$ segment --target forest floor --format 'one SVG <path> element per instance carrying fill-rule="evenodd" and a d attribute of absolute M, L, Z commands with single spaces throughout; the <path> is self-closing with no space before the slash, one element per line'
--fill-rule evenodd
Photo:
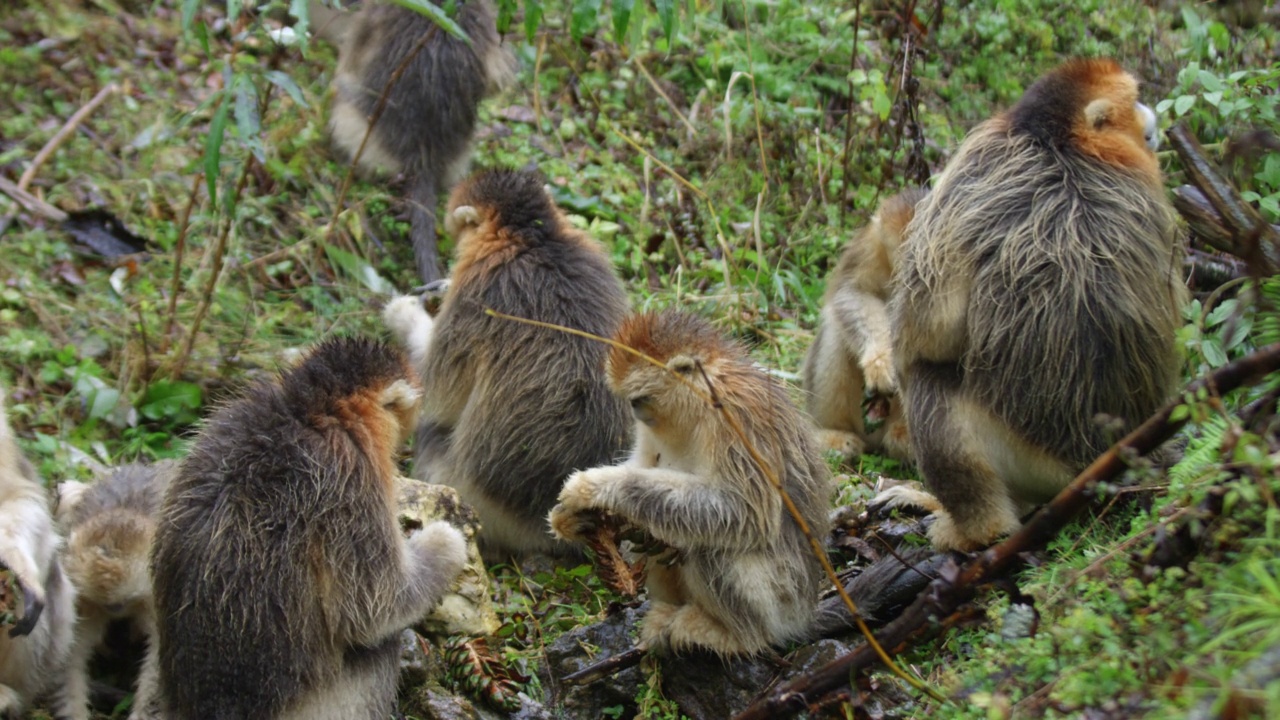
<path fill-rule="evenodd" d="M 701 313 L 751 346 L 755 357 L 798 392 L 798 370 L 817 321 L 826 276 L 842 246 L 884 197 L 936 175 L 970 127 L 1015 100 L 1038 75 L 1069 56 L 1113 56 L 1144 79 L 1143 99 L 1159 111 L 1162 128 L 1184 121 L 1268 221 L 1280 223 L 1280 152 L 1230 141 L 1251 130 L 1274 141 L 1279 128 L 1280 38 L 1273 7 L 1260 23 L 1170 3 L 1010 0 L 954 4 L 782 2 L 707 2 L 676 8 L 669 40 L 660 13 L 640 3 L 621 43 L 606 12 L 572 12 L 570 2 L 521 3 L 508 36 L 522 65 L 516 86 L 483 104 L 473 166 L 538 167 L 571 219 L 605 244 L 638 309 L 678 306 Z M 202 416 L 252 378 L 271 373 L 332 332 L 385 334 L 377 315 L 386 298 L 416 285 L 400 181 L 355 180 L 342 198 L 350 169 L 329 150 L 324 123 L 336 52 L 323 43 L 278 45 L 268 32 L 293 23 L 282 8 L 228 21 L 221 3 L 126 0 L 12 0 L 0 8 L 0 180 L 22 185 L 38 201 L 22 205 L 0 190 L 0 376 L 20 444 L 47 481 L 93 478 L 106 465 L 181 456 Z M 1088 517 L 1070 526 L 1016 577 L 1017 593 L 991 591 L 968 623 L 904 653 L 905 666 L 948 698 L 945 704 L 901 689 L 887 673 L 859 681 L 853 698 L 897 697 L 890 705 L 845 706 L 842 716 L 933 717 L 1280 717 L 1280 665 L 1266 663 L 1280 644 L 1280 521 L 1276 405 L 1240 412 L 1276 387 L 1275 377 L 1261 387 L 1189 402 L 1185 457 L 1171 469 L 1148 467 L 1128 475 Z M 583 567 L 525 572 L 495 567 L 503 659 L 533 676 L 546 644 L 568 629 L 600 620 L 618 600 Z M 1181 334 L 1188 381 L 1280 338 L 1280 280 L 1259 278 L 1197 288 Z M 870 455 L 839 471 L 838 505 L 863 504 L 878 476 L 910 477 L 896 462 Z M 128 228 L 143 252 L 121 254 L 62 224 L 58 210 L 82 224 Z M 1204 528 L 1183 560 L 1165 568 L 1150 559 L 1161 538 L 1203 519 Z M 678 717 L 682 711 L 651 684 L 617 716 Z M 1012 632 L 1011 598 L 1034 600 L 1036 632 Z M 50 139 L 107 87 L 103 98 L 49 155 L 36 159 Z M 1159 153 L 1170 189 L 1187 182 L 1175 156 Z M 1195 510 L 1212 490 L 1225 499 L 1212 518 Z M 528 695 L 545 696 L 535 676 Z"/>

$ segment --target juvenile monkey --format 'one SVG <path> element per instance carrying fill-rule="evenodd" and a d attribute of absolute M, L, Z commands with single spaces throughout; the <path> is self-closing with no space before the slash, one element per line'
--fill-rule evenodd
<path fill-rule="evenodd" d="M 922 189 L 909 189 L 882 202 L 869 225 L 856 234 L 844 250 L 828 284 L 819 326 L 803 367 L 807 411 L 819 428 L 819 445 L 855 456 L 868 446 L 902 460 L 910 459 L 909 441 L 899 398 L 887 305 L 893 287 L 892 276 L 905 230 L 919 201 L 928 193 Z M 884 427 L 870 434 L 864 429 L 863 394 L 873 394 L 887 409 Z"/>
<path fill-rule="evenodd" d="M 158 630 L 149 664 L 158 672 L 158 697 L 139 696 L 135 716 L 168 718 L 385 720 L 392 711 L 398 682 L 399 633 L 427 612 L 446 591 L 465 562 L 464 536 L 445 522 L 432 523 L 405 541 L 396 521 L 396 451 L 408 436 L 421 392 L 404 355 L 379 342 L 356 338 L 335 338 L 322 342 L 298 365 L 275 381 L 261 382 L 209 419 L 165 492 L 151 560 Z"/>
<path fill-rule="evenodd" d="M 74 622 L 74 590 L 63 571 L 57 553 L 60 542 L 53 525 L 47 495 L 32 466 L 19 450 L 5 411 L 5 391 L 0 386 L 0 568 L 12 574 L 22 595 L 22 612 L 11 627 L 0 626 L 0 717 L 17 717 L 36 698 L 55 688 L 63 673 L 71 646 Z"/>
<path fill-rule="evenodd" d="M 1013 107 L 975 128 L 939 177 L 933 191 L 916 208 L 899 261 L 896 292 L 890 305 L 895 353 L 915 455 L 930 496 L 897 487 L 879 499 L 894 504 L 908 502 L 941 508 L 929 536 L 940 549 L 973 549 L 1017 528 L 1025 510 L 1052 497 L 1115 439 L 1097 421 L 1100 415 L 1118 418 L 1127 429 L 1153 413 L 1173 390 L 1181 363 L 1174 338 L 1186 293 L 1179 277 L 1181 262 L 1173 213 L 1165 196 L 1154 150 L 1157 143 L 1154 113 L 1137 101 L 1138 81 L 1111 60 L 1072 60 L 1036 81 Z"/>
<path fill-rule="evenodd" d="M 670 311 L 630 317 L 614 339 L 659 361 L 661 368 L 620 349 L 610 350 L 607 375 L 615 393 L 631 404 L 636 421 L 634 450 L 625 463 L 579 471 L 569 478 L 548 518 L 554 534 L 565 539 L 580 540 L 599 511 L 614 513 L 676 551 L 679 562 L 670 567 L 651 562 L 647 582 L 651 605 L 642 629 L 642 642 L 651 649 L 677 651 L 703 647 L 724 656 L 756 653 L 808 633 L 823 572 L 802 532 L 784 506 L 780 495 L 721 412 L 731 415 L 795 503 L 816 538 L 828 531 L 828 506 L 832 490 L 830 476 L 800 416 L 781 387 L 754 364 L 744 350 L 696 316 Z M 717 399 L 724 411 L 714 408 L 706 397 Z"/>
<path fill-rule="evenodd" d="M 438 193 L 445 192 L 465 174 L 480 101 L 484 96 L 510 84 L 514 80 L 515 60 L 497 33 L 494 7 L 490 0 L 467 0 L 461 3 L 453 20 L 464 30 L 470 42 L 455 38 L 419 12 L 388 3 L 368 1 L 354 13 L 340 13 L 311 0 L 311 17 L 320 34 L 339 46 L 339 61 L 333 84 L 335 94 L 329 126 L 333 145 L 348 158 L 354 157 L 368 131 L 368 124 L 391 77 L 411 53 L 415 53 L 397 82 L 387 92 L 389 97 L 360 158 L 360 168 L 368 173 L 407 174 L 410 184 L 411 235 L 419 274 L 424 283 L 440 278 L 435 225 Z"/>
<path fill-rule="evenodd" d="M 77 592 L 77 621 L 67 676 L 55 706 L 59 717 L 87 720 L 88 716 L 88 666 L 96 647 L 101 644 L 112 620 L 128 619 L 134 630 L 150 641 L 154 631 L 155 621 L 148 560 L 162 493 L 178 463 L 166 461 L 152 465 L 133 464 L 120 467 L 93 483 L 64 482 L 58 488 L 57 520 L 68 536 L 64 555 L 66 572 Z"/>
<path fill-rule="evenodd" d="M 415 477 L 452 486 L 477 510 L 483 527 L 478 540 L 490 559 L 536 552 L 575 553 L 575 546 L 556 542 L 546 531 L 545 519 L 568 475 L 575 470 L 613 462 L 624 454 L 631 434 L 626 403 L 610 393 L 603 374 L 606 345 L 571 334 L 490 316 L 486 308 L 513 316 L 560 325 L 606 337 L 615 333 L 628 307 L 624 291 L 602 247 L 589 236 L 570 227 L 550 198 L 538 173 L 493 170 L 476 175 L 458 187 L 450 199 L 446 223 L 456 242 L 455 265 L 439 314 L 433 322 L 415 298 L 399 298 L 386 307 L 383 319 L 410 350 L 425 383 L 423 417 L 416 437 Z"/>

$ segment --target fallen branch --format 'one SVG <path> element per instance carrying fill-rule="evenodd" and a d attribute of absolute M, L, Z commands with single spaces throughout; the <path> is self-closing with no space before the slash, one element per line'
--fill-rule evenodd
<path fill-rule="evenodd" d="M 1202 235 L 1203 239 L 1215 247 L 1247 260 L 1261 263 L 1261 274 L 1273 274 L 1280 266 L 1280 232 L 1264 220 L 1254 208 L 1242 199 L 1237 191 L 1217 170 L 1193 135 L 1184 124 L 1180 123 L 1168 131 L 1167 135 L 1174 150 L 1182 161 L 1186 174 L 1207 202 L 1208 209 L 1196 198 L 1180 191 L 1175 198 L 1175 206 Z M 1217 213 L 1216 218 L 1207 212 L 1209 207 Z M 1224 232 L 1230 237 L 1224 238 Z"/>
<path fill-rule="evenodd" d="M 67 213 L 41 200 L 0 175 L 0 191 L 7 195 L 29 212 L 58 223 L 62 223 L 68 219 Z"/>
<path fill-rule="evenodd" d="M 1024 554 L 1043 547 L 1078 513 L 1092 503 L 1096 484 L 1116 478 L 1129 466 L 1126 458 L 1152 451 L 1170 437 L 1187 421 L 1172 419 L 1173 410 L 1183 404 L 1183 397 L 1206 390 L 1220 394 L 1254 383 L 1267 374 L 1280 369 L 1280 342 L 1263 348 L 1200 379 L 1092 463 L 1063 490 L 1008 539 L 976 556 L 961 568 L 945 568 L 923 593 L 895 620 L 877 633 L 877 639 L 890 654 L 899 654 L 915 641 L 942 631 L 937 619 L 949 617 L 974 596 L 980 587 L 1022 566 Z M 873 664 L 878 654 L 865 645 L 817 670 L 773 689 L 738 716 L 736 720 L 772 720 L 793 716 L 830 693 L 839 691 L 850 684 L 852 674 Z"/>
<path fill-rule="evenodd" d="M 113 82 L 104 87 L 84 106 L 74 113 L 52 138 L 41 149 L 33 159 L 18 181 L 18 188 L 26 190 L 34 178 L 35 174 L 48 158 L 86 118 L 110 96 L 119 91 L 119 86 Z"/>

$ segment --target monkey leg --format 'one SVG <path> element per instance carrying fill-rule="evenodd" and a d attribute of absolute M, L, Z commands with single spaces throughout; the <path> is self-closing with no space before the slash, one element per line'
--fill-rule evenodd
<path fill-rule="evenodd" d="M 723 656 L 755 653 L 767 648 L 767 644 L 762 642 L 746 644 L 720 620 L 696 605 L 684 605 L 675 608 L 668 618 L 665 614 L 660 620 L 664 624 L 661 637 L 654 637 L 653 642 L 675 652 L 696 649 L 706 649 Z M 648 625 L 646 620 L 646 628 L 642 633 L 642 638 L 649 643 Z"/>
<path fill-rule="evenodd" d="M 53 708 L 55 717 L 73 720 L 87 720 L 89 716 L 88 706 L 89 690 L 89 664 L 95 647 L 105 634 L 108 618 L 104 613 L 99 611 L 80 615 L 75 632 L 75 638 L 67 665 L 64 684 L 57 690 Z"/>
<path fill-rule="evenodd" d="M 437 248 L 436 225 L 437 197 L 436 181 L 428 171 L 418 171 L 412 181 L 413 185 L 409 196 L 411 227 L 411 236 L 415 259 L 420 278 L 424 284 L 433 282 L 441 278 L 441 271 Z"/>
<path fill-rule="evenodd" d="M 855 458 L 864 451 L 864 424 L 861 403 L 864 387 L 862 371 L 855 358 L 846 351 L 845 344 L 838 340 L 839 327 L 831 327 L 832 320 L 825 319 L 806 358 L 804 369 L 806 409 L 817 427 L 814 437 L 822 450 L 833 450 L 850 459 Z"/>
<path fill-rule="evenodd" d="M 960 370 L 955 365 L 917 361 L 910 366 L 904 389 L 904 403 L 918 468 L 928 490 L 942 506 L 929 533 L 934 546 L 944 550 L 970 550 L 986 546 L 998 537 L 1020 527 L 1017 507 L 1004 481 L 992 466 L 989 457 L 1000 452 L 1000 439 L 975 430 L 973 421 L 974 409 L 962 396 Z"/>

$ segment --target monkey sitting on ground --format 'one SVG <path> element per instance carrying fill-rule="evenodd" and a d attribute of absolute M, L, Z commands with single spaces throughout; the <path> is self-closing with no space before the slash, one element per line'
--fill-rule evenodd
<path fill-rule="evenodd" d="M 1098 416 L 1116 418 L 1125 430 L 1148 418 L 1174 390 L 1181 361 L 1174 338 L 1186 292 L 1178 274 L 1182 265 L 1173 212 L 1165 196 L 1154 150 L 1157 143 L 1154 113 L 1137 101 L 1138 82 L 1111 60 L 1075 60 L 1038 79 L 1012 108 L 975 128 L 942 173 L 930 195 L 917 206 L 900 258 L 890 310 L 896 358 L 915 457 L 929 494 L 894 487 L 879 499 L 889 504 L 915 503 L 940 511 L 929 537 L 941 549 L 973 549 L 1017 528 L 1026 510 L 1053 497 L 1114 440 Z"/>
<path fill-rule="evenodd" d="M 575 470 L 613 462 L 625 454 L 631 435 L 626 403 L 610 393 L 603 374 L 606 345 L 561 331 L 489 316 L 486 308 L 514 316 L 563 326 L 606 337 L 615 333 L 627 310 L 626 295 L 602 247 L 589 236 L 570 227 L 545 190 L 541 176 L 530 172 L 492 171 L 476 175 L 454 190 L 446 222 L 456 241 L 456 261 L 439 315 L 432 321 L 416 298 L 405 297 L 392 301 L 383 312 L 387 324 L 409 348 L 425 385 L 423 418 L 417 433 L 415 477 L 454 487 L 481 517 L 480 545 L 490 560 L 536 552 L 577 554 L 576 546 L 555 541 L 546 531 L 545 519 L 568 475 Z"/>
<path fill-rule="evenodd" d="M 636 421 L 636 441 L 631 457 L 622 464 L 577 471 L 565 485 L 548 519 L 556 536 L 580 540 L 599 511 L 616 514 L 676 551 L 679 561 L 670 567 L 651 562 L 647 582 L 651 605 L 642 629 L 642 641 L 649 649 L 678 651 L 704 647 L 723 656 L 758 653 L 783 642 L 807 636 L 823 574 L 802 531 L 785 507 L 781 496 L 722 413 L 735 419 L 749 443 L 781 482 L 815 537 L 826 537 L 832 482 L 804 423 L 782 387 L 754 364 L 744 350 L 696 316 L 671 311 L 634 316 L 625 322 L 614 339 L 663 363 L 659 367 L 619 348 L 609 351 L 608 374 L 614 392 L 631 404 Z"/>
<path fill-rule="evenodd" d="M 886 305 L 892 292 L 891 278 L 906 227 L 918 202 L 928 193 L 922 189 L 910 189 L 883 201 L 869 225 L 858 232 L 845 248 L 829 281 L 820 322 L 803 367 L 806 409 L 819 428 L 818 439 L 824 449 L 840 451 L 848 457 L 857 457 L 864 449 L 881 450 L 900 460 L 910 460 L 909 438 L 897 392 L 898 386 L 893 360 L 889 320 Z M 867 433 L 864 425 L 863 396 L 870 393 L 885 425 L 876 432 Z"/>
<path fill-rule="evenodd" d="M 148 661 L 158 673 L 158 697 L 139 697 L 134 717 L 172 718 L 385 720 L 393 710 L 398 678 L 400 631 L 427 613 L 449 587 L 466 561 L 463 534 L 444 522 L 432 523 L 405 541 L 396 519 L 396 453 L 409 433 L 421 391 L 404 356 L 383 343 L 357 338 L 338 338 L 322 342 L 296 367 L 284 372 L 279 381 L 260 383 L 210 418 L 165 492 L 151 560 L 158 636 Z"/>
<path fill-rule="evenodd" d="M 0 626 L 0 717 L 17 717 L 36 698 L 54 689 L 62 677 L 71 647 L 74 623 L 74 590 L 63 571 L 57 552 L 60 541 L 54 530 L 47 495 L 32 466 L 19 450 L 5 410 L 5 390 L 0 386 L 0 569 L 12 575 L 22 595 L 22 612 L 11 627 Z M 0 582 L 8 583 L 8 578 L 0 574 Z"/>
<path fill-rule="evenodd" d="M 440 278 L 435 222 L 438 193 L 445 192 L 466 173 L 479 103 L 485 95 L 512 83 L 515 71 L 514 59 L 496 30 L 496 12 L 490 0 L 465 0 L 453 18 L 470 40 L 455 38 L 419 12 L 392 4 L 369 1 L 355 13 L 340 13 L 312 0 L 310 4 L 312 21 L 320 35 L 340 46 L 338 66 L 333 83 L 335 93 L 329 126 L 333 144 L 349 159 L 355 157 L 368 131 L 368 123 L 395 71 L 414 53 L 401 76 L 387 92 L 388 99 L 360 157 L 360 168 L 368 173 L 407 174 L 410 184 L 411 236 L 419 275 L 425 284 Z"/>
<path fill-rule="evenodd" d="M 77 621 L 67 680 L 60 691 L 55 709 L 60 717 L 88 720 L 89 663 L 95 650 L 103 641 L 112 620 L 129 619 L 133 630 L 149 641 L 154 633 L 155 620 L 148 561 L 161 498 L 170 476 L 178 466 L 174 460 L 151 465 L 134 464 L 120 467 L 93 483 L 65 482 L 58 487 L 57 520 L 68 536 L 64 556 L 66 572 L 77 592 Z"/>

